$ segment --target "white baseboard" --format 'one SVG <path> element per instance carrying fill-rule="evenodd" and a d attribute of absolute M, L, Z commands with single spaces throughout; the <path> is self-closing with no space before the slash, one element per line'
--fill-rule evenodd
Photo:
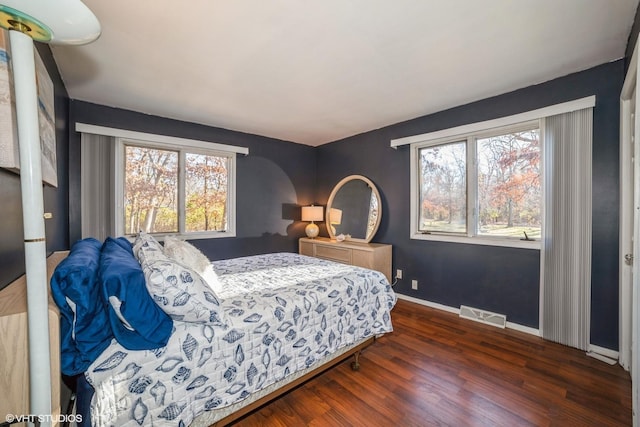
<path fill-rule="evenodd" d="M 589 352 L 595 353 L 597 354 L 616 361 L 619 359 L 619 352 L 617 351 L 605 348 L 591 344 L 589 344 L 588 351 Z"/>
<path fill-rule="evenodd" d="M 400 299 L 437 309 L 459 315 L 460 311 L 459 308 L 457 308 L 426 300 L 421 299 L 409 296 L 403 294 L 395 293 L 399 300 Z M 511 322 L 506 322 L 506 328 L 515 330 L 536 336 L 541 336 L 538 329 L 518 324 Z"/>
<path fill-rule="evenodd" d="M 459 315 L 460 309 L 425 300 L 409 296 L 403 294 L 395 293 L 399 300 L 400 299 L 415 303 L 448 312 Z"/>
<path fill-rule="evenodd" d="M 511 329 L 532 335 L 539 337 L 541 336 L 539 329 L 526 326 L 511 322 L 507 322 L 506 327 L 510 329 Z"/>
<path fill-rule="evenodd" d="M 617 363 L 617 359 L 612 359 L 594 352 L 590 351 L 589 351 L 585 354 L 588 356 L 596 359 L 606 363 L 610 365 L 613 365 Z"/>
<path fill-rule="evenodd" d="M 396 296 L 400 299 L 426 306 L 432 308 L 448 312 L 459 315 L 460 309 L 434 302 L 397 293 Z M 607 359 L 618 361 L 619 359 L 619 352 L 614 350 L 609 349 L 591 344 L 589 345 L 587 354 L 591 356 L 610 363 L 608 360 L 604 360 L 596 356 L 602 356 Z M 506 322 L 506 328 L 522 332 L 539 337 L 541 337 L 540 329 L 530 327 L 511 322 Z"/>

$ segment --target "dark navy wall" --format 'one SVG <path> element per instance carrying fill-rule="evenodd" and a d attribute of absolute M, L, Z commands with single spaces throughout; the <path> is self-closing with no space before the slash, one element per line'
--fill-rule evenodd
<path fill-rule="evenodd" d="M 413 240 L 409 239 L 410 199 L 409 147 L 402 147 L 397 150 L 390 148 L 390 140 L 510 115 L 592 95 L 597 97 L 594 112 L 593 179 L 592 344 L 617 350 L 618 342 L 618 177 L 619 99 L 625 63 L 621 60 L 541 84 L 344 139 L 318 148 L 318 203 L 326 203 L 333 186 L 347 174 L 361 174 L 369 177 L 378 186 L 383 202 L 382 223 L 374 241 L 393 244 L 393 269 L 403 269 L 403 278 L 395 287 L 399 293 L 454 307 L 464 304 L 506 314 L 508 321 L 537 328 L 539 317 L 539 250 L 533 250 Z M 411 290 L 411 278 L 419 281 L 419 290 Z"/>
<path fill-rule="evenodd" d="M 297 239 L 304 235 L 304 223 L 300 222 L 300 205 L 312 204 L 315 190 L 316 161 L 314 148 L 260 136 L 174 120 L 72 100 L 70 104 L 70 120 L 74 127 L 70 132 L 70 172 L 69 188 L 71 199 L 69 219 L 71 226 L 71 242 L 81 238 L 80 187 L 80 134 L 74 131 L 76 122 L 143 132 L 240 146 L 249 148 L 249 156 L 238 155 L 236 176 L 237 224 L 237 238 L 222 238 L 191 241 L 212 259 L 220 259 L 279 251 L 297 252 Z"/>
<path fill-rule="evenodd" d="M 68 248 L 68 194 L 67 190 L 68 174 L 68 146 L 67 142 L 68 112 L 68 97 L 49 47 L 36 42 L 36 47 L 54 84 L 55 99 L 56 150 L 58 174 L 58 188 L 44 186 L 44 203 L 45 211 L 53 213 L 53 219 L 46 220 L 45 227 L 48 253 L 59 250 L 64 250 Z M 24 245 L 20 180 L 18 175 L 0 168 L 0 236 L 0 290 L 24 272 Z"/>

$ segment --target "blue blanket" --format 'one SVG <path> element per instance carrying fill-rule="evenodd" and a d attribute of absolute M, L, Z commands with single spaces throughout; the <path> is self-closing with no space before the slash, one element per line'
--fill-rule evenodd
<path fill-rule="evenodd" d="M 102 243 L 95 239 L 89 238 L 76 242 L 72 247 L 69 255 L 58 265 L 51 279 L 51 288 L 53 297 L 60 310 L 61 318 L 60 326 L 61 330 L 61 369 L 63 374 L 71 376 L 84 372 L 88 367 L 109 345 L 113 337 L 104 305 L 100 296 L 100 289 L 97 276 Z"/>

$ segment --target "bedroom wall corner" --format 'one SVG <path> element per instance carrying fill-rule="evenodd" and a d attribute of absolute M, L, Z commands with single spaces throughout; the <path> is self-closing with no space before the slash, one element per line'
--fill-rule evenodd
<path fill-rule="evenodd" d="M 212 259 L 223 259 L 272 252 L 297 252 L 297 240 L 304 235 L 304 223 L 300 222 L 299 206 L 315 202 L 316 158 L 313 147 L 256 135 L 159 117 L 80 101 L 70 100 L 70 148 L 69 183 L 70 203 L 69 214 L 71 227 L 70 232 L 72 242 L 81 237 L 80 183 L 80 134 L 74 131 L 76 122 L 148 133 L 200 140 L 245 147 L 249 148 L 249 156 L 237 156 L 236 193 L 237 212 L 236 225 L 236 237 L 195 240 L 191 242 Z"/>
<path fill-rule="evenodd" d="M 624 76 L 624 60 L 619 60 L 546 82 L 361 134 L 318 147 L 318 197 L 320 204 L 327 199 L 332 187 L 343 177 L 350 174 L 363 174 L 375 183 L 381 193 L 383 210 L 381 226 L 373 241 L 393 245 L 393 270 L 402 269 L 404 278 L 396 286 L 396 292 L 456 308 L 463 304 L 507 315 L 508 321 L 534 328 L 539 328 L 539 297 L 540 265 L 539 250 L 415 240 L 409 239 L 409 201 L 410 193 L 409 150 L 406 146 L 395 150 L 389 146 L 391 139 L 420 134 L 519 113 L 592 95 L 597 99 L 594 112 L 593 163 L 593 224 L 591 344 L 615 350 L 618 346 L 618 201 L 619 96 Z M 419 280 L 419 290 L 411 290 L 411 279 Z"/>

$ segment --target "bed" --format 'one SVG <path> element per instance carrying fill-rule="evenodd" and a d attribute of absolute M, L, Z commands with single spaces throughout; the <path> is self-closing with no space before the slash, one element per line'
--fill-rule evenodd
<path fill-rule="evenodd" d="M 397 300 L 384 274 L 375 271 L 291 253 L 268 254 L 217 261 L 198 267 L 188 255 L 168 257 L 165 249 L 149 235 L 140 235 L 130 251 L 142 271 L 132 280 L 127 270 L 104 259 L 105 242 L 101 248 L 101 256 L 96 276 L 106 308 L 106 316 L 115 336 L 97 346 L 92 343 L 95 356 L 77 366 L 94 390 L 90 414 L 92 426 L 184 425 L 223 425 L 329 367 L 353 355 L 356 369 L 358 353 L 378 336 L 392 331 L 390 312 Z M 141 316 L 145 303 L 132 310 L 132 302 L 122 290 L 141 280 L 153 305 L 149 310 L 162 309 L 159 318 L 156 311 Z M 60 307 L 62 317 L 75 324 L 77 341 L 77 325 L 83 323 L 76 310 L 69 318 L 68 296 L 61 298 L 59 281 L 52 280 L 53 295 Z M 119 251 L 127 245 L 120 240 L 110 244 Z M 115 275 L 117 284 L 113 285 L 106 276 Z M 170 321 L 170 332 L 166 333 L 166 318 Z M 70 336 L 68 328 L 62 335 Z"/>

